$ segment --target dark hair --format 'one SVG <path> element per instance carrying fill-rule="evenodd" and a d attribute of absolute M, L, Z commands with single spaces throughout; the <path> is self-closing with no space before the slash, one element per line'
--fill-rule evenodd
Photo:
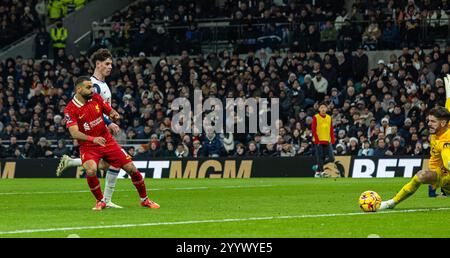
<path fill-rule="evenodd" d="M 97 50 L 97 51 L 93 53 L 92 58 L 91 60 L 94 65 L 94 67 L 97 61 L 101 61 L 102 62 L 110 58 L 112 59 L 112 55 L 110 51 L 109 50 L 104 48 L 101 48 Z"/>
<path fill-rule="evenodd" d="M 445 107 L 441 107 L 439 106 L 430 110 L 429 115 L 431 115 L 435 117 L 439 120 L 446 120 L 448 123 L 450 120 L 450 113 Z"/>
<path fill-rule="evenodd" d="M 329 103 L 325 101 L 323 101 L 319 103 L 319 107 L 323 105 L 327 107 L 328 107 L 328 105 Z"/>
<path fill-rule="evenodd" d="M 90 81 L 90 77 L 86 76 L 81 76 L 77 78 L 75 82 L 75 87 L 76 87 L 85 81 Z"/>

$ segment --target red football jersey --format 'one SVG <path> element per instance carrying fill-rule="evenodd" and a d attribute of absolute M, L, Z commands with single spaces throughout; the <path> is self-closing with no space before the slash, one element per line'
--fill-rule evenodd
<path fill-rule="evenodd" d="M 87 101 L 84 105 L 80 102 L 74 97 L 69 103 L 66 107 L 64 111 L 65 119 L 67 120 L 66 125 L 66 129 L 74 125 L 78 125 L 79 131 L 89 136 L 96 137 L 101 137 L 105 138 L 107 142 L 109 142 L 114 139 L 106 126 L 103 119 L 103 113 L 108 114 L 111 112 L 112 108 L 106 103 L 104 101 L 100 95 L 96 93 L 94 93 L 91 99 Z M 94 147 L 99 145 L 86 141 L 79 141 L 80 147 L 86 148 L 87 147 Z"/>

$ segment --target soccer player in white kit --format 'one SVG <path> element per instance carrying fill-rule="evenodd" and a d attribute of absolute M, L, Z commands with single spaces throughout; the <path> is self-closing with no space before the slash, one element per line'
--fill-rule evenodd
<path fill-rule="evenodd" d="M 92 56 L 92 61 L 95 66 L 95 70 L 93 76 L 90 78 L 94 86 L 96 93 L 100 94 L 106 104 L 107 101 L 111 106 L 111 99 L 112 95 L 110 90 L 104 79 L 111 74 L 112 66 L 112 56 L 108 49 L 98 49 Z M 123 208 L 120 206 L 115 204 L 111 201 L 120 168 L 111 167 L 106 161 L 102 160 L 100 163 L 99 168 L 107 171 L 105 179 L 104 198 L 103 200 L 108 208 Z M 72 159 L 67 155 L 63 155 L 57 168 L 56 175 L 60 176 L 65 169 L 72 167 L 77 167 L 82 165 L 81 158 Z M 110 131 L 111 130 L 115 136 L 120 132 L 119 126 L 111 121 L 108 117 L 104 116 L 104 121 Z"/>

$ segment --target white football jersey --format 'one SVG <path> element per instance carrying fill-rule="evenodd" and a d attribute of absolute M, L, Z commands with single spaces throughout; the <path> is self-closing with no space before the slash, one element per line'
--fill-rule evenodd
<path fill-rule="evenodd" d="M 107 84 L 106 82 L 98 80 L 98 79 L 93 76 L 90 77 L 90 78 L 93 85 L 96 93 L 100 94 L 103 99 L 105 103 L 109 103 L 110 106 L 111 104 L 111 99 L 112 95 L 110 89 Z"/>

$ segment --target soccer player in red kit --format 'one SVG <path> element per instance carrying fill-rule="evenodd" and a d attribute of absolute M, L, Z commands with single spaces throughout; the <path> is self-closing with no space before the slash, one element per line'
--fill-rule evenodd
<path fill-rule="evenodd" d="M 75 89 L 76 93 L 73 98 L 66 107 L 64 111 L 65 118 L 67 122 L 66 126 L 73 138 L 78 140 L 80 145 L 80 154 L 83 166 L 86 171 L 87 181 L 91 191 L 97 200 L 93 210 L 103 210 L 107 205 L 102 201 L 103 195 L 99 180 L 96 175 L 97 169 L 100 159 L 103 159 L 114 167 L 121 168 L 129 175 L 138 192 L 141 199 L 141 205 L 146 207 L 158 209 L 160 206 L 148 198 L 144 179 L 133 163 L 130 156 L 128 156 L 114 139 L 106 126 L 103 119 L 103 114 L 105 114 L 115 121 L 119 120 L 119 115 L 109 104 L 105 103 L 100 95 L 94 92 L 94 87 L 89 77 L 81 76 L 75 82 Z"/>

